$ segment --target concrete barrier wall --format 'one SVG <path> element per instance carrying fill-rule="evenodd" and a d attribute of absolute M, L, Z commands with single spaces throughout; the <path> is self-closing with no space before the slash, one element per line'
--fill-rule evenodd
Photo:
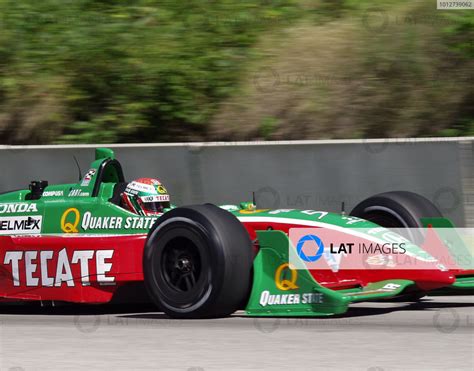
<path fill-rule="evenodd" d="M 393 190 L 406 190 L 419 193 L 431 200 L 460 226 L 474 226 L 471 208 L 473 197 L 473 138 L 419 140 L 407 139 L 344 141 L 307 141 L 293 142 L 178 144 L 154 145 L 111 145 L 122 164 L 127 180 L 147 176 L 160 178 L 171 193 L 173 202 L 179 204 L 210 202 L 220 204 L 235 203 L 252 199 L 252 192 L 256 192 L 258 207 L 316 209 L 334 211 L 340 211 L 343 200 L 348 213 L 359 201 L 377 193 Z M 0 147 L 0 192 L 13 189 L 26 188 L 31 180 L 48 180 L 50 184 L 76 181 L 79 175 L 72 155 L 77 156 L 83 172 L 87 171 L 89 163 L 94 159 L 94 146 Z"/>

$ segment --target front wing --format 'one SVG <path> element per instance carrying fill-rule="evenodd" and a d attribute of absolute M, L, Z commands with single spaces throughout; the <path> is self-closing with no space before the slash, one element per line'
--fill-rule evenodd
<path fill-rule="evenodd" d="M 423 292 L 419 287 L 417 279 L 426 280 L 426 272 L 417 274 L 411 273 L 414 279 L 385 279 L 358 285 L 333 287 L 329 288 L 323 286 L 316 281 L 308 270 L 292 270 L 288 263 L 288 248 L 289 240 L 285 233 L 278 231 L 257 231 L 260 250 L 254 262 L 254 281 L 250 299 L 246 308 L 246 314 L 253 316 L 324 316 L 342 314 L 348 310 L 349 304 L 364 301 L 375 301 L 395 298 L 404 295 Z M 430 277 L 434 277 L 431 283 L 434 286 L 437 279 L 439 287 L 445 286 L 453 282 L 453 276 L 446 272 L 433 271 Z M 407 277 L 407 272 L 402 273 Z"/>

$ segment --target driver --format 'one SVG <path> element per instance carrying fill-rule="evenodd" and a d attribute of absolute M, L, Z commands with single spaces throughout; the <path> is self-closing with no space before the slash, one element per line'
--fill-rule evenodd
<path fill-rule="evenodd" d="M 159 215 L 163 214 L 165 210 L 170 208 L 170 197 L 166 189 L 159 180 L 150 178 L 140 178 L 129 183 L 121 196 L 121 203 L 122 207 L 131 212 L 142 216 Z"/>

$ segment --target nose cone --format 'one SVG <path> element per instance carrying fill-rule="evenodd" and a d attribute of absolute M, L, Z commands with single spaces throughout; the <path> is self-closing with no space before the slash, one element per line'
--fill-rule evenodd
<path fill-rule="evenodd" d="M 361 282 L 365 284 L 386 280 L 395 279 L 401 279 L 413 281 L 421 291 L 428 291 L 452 285 L 455 282 L 456 278 L 453 272 L 449 271 L 441 271 L 437 269 L 421 269 L 419 270 L 372 270 L 360 271 L 358 276 Z"/>
<path fill-rule="evenodd" d="M 414 280 L 416 284 L 420 289 L 424 291 L 428 291 L 452 285 L 456 280 L 456 278 L 454 274 L 450 272 L 434 271 L 415 271 L 417 276 Z"/>

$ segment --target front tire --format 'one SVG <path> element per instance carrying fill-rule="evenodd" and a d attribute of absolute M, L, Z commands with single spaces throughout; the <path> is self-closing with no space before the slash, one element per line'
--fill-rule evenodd
<path fill-rule="evenodd" d="M 227 316 L 236 311 L 241 303 L 247 300 L 251 283 L 251 271 L 253 259 L 252 246 L 249 235 L 241 223 L 232 214 L 213 205 L 207 204 L 176 208 L 164 214 L 150 231 L 144 250 L 143 265 L 145 283 L 148 293 L 157 306 L 170 316 L 176 318 L 211 318 Z"/>

